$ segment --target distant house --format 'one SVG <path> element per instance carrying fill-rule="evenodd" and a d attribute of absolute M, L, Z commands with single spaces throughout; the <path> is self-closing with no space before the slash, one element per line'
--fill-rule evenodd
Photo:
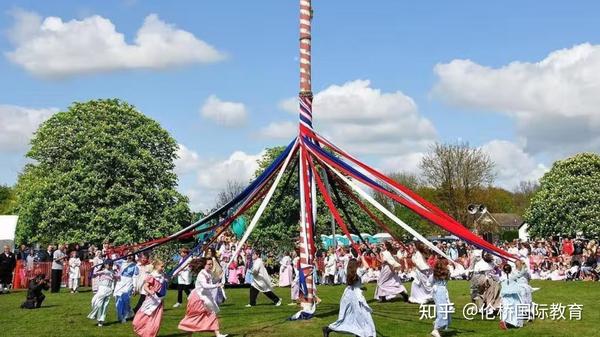
<path fill-rule="evenodd" d="M 519 215 L 512 213 L 492 213 L 493 218 L 498 222 L 500 231 L 504 231 L 511 230 L 518 231 L 519 227 L 525 222 Z"/>
<path fill-rule="evenodd" d="M 524 221 L 519 215 L 511 213 L 485 213 L 474 222 L 474 228 L 475 232 L 483 237 L 486 241 L 491 242 L 498 240 L 503 232 L 508 231 L 518 231 L 520 226 Z"/>

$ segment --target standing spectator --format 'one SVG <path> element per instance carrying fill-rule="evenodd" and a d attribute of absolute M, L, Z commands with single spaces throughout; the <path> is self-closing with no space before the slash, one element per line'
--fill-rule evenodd
<path fill-rule="evenodd" d="M 110 249 L 110 243 L 108 241 L 104 241 L 103 243 L 102 252 L 102 257 L 105 258 L 111 258 L 108 256 Z"/>
<path fill-rule="evenodd" d="M 573 242 L 568 238 L 567 238 L 563 240 L 562 251 L 564 255 L 567 255 L 572 256 L 573 254 L 574 249 Z"/>
<path fill-rule="evenodd" d="M 101 251 L 97 250 L 95 250 L 95 256 L 94 258 L 90 260 L 92 265 L 92 274 L 94 274 L 99 271 L 100 271 L 103 263 L 103 260 L 101 256 Z M 92 292 L 95 294 L 98 290 L 98 278 L 96 278 L 92 277 Z"/>
<path fill-rule="evenodd" d="M 448 256 L 454 261 L 456 261 L 458 258 L 458 251 L 456 246 L 456 242 L 453 241 L 450 246 L 448 250 Z"/>
<path fill-rule="evenodd" d="M 20 247 L 18 257 L 19 261 L 20 260 L 26 261 L 29 254 L 29 250 L 25 244 L 22 244 Z"/>
<path fill-rule="evenodd" d="M 64 245 L 59 245 L 59 247 L 53 254 L 52 268 L 51 277 L 51 293 L 56 293 L 60 291 L 61 282 L 62 278 L 63 266 L 64 261 L 68 256 L 64 253 L 65 249 Z"/>
<path fill-rule="evenodd" d="M 68 284 L 71 293 L 78 292 L 79 282 L 80 277 L 81 273 L 80 271 L 81 261 L 77 254 L 77 251 L 73 250 L 70 255 L 71 255 L 68 263 L 69 265 L 69 279 Z"/>
<path fill-rule="evenodd" d="M 75 243 L 73 247 L 73 251 L 75 251 L 77 256 L 80 260 L 84 260 L 85 256 L 83 251 L 78 243 Z"/>
<path fill-rule="evenodd" d="M 41 251 L 39 255 L 39 261 L 42 262 L 52 262 L 53 254 L 54 250 L 52 245 L 48 245 L 47 250 L 45 251 Z"/>
<path fill-rule="evenodd" d="M 4 245 L 4 252 L 0 256 L 0 283 L 6 287 L 12 283 L 12 277 L 16 264 L 16 259 L 14 253 L 10 249 L 9 245 Z"/>
<path fill-rule="evenodd" d="M 579 239 L 576 239 L 575 243 L 573 245 L 573 255 L 574 259 L 580 262 L 584 261 L 582 257 L 585 246 L 583 242 Z"/>
<path fill-rule="evenodd" d="M 467 255 L 467 250 L 463 242 L 459 240 L 457 249 L 458 255 L 458 257 L 466 257 Z"/>

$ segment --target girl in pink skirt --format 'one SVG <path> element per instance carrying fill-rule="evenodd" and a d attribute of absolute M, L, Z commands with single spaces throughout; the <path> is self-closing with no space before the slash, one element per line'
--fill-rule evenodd
<path fill-rule="evenodd" d="M 166 294 L 166 288 L 167 284 L 163 273 L 164 263 L 159 260 L 153 260 L 153 271 L 146 278 L 143 285 L 143 289 L 146 294 L 145 300 L 136 314 L 133 321 L 133 329 L 137 336 L 144 337 L 157 337 L 160 328 L 163 312 L 163 299 Z"/>
<path fill-rule="evenodd" d="M 219 310 L 216 298 L 217 291 L 224 285 L 221 283 L 213 283 L 212 273 L 213 265 L 212 259 L 200 258 L 196 269 L 200 271 L 197 277 L 195 288 L 189 296 L 185 317 L 180 321 L 178 329 L 188 332 L 189 337 L 195 332 L 202 332 L 213 331 L 217 337 L 225 337 L 228 335 L 219 333 L 219 322 L 216 314 Z"/>

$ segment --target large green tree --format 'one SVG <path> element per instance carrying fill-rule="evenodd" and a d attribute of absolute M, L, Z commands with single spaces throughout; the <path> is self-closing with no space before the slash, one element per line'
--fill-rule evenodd
<path fill-rule="evenodd" d="M 27 165 L 19 177 L 16 189 L 19 219 L 17 230 L 17 240 L 23 242 L 73 242 L 84 241 L 97 242 L 109 240 L 117 244 L 136 242 L 165 235 L 174 231 L 190 221 L 191 217 L 186 198 L 176 191 L 177 177 L 173 171 L 176 155 L 177 143 L 157 122 L 147 117 L 131 105 L 117 99 L 104 99 L 72 104 L 67 111 L 57 113 L 40 126 L 31 142 L 31 148 L 26 156 L 34 162 Z"/>
<path fill-rule="evenodd" d="M 294 161 L 292 160 L 275 193 L 251 237 L 254 246 L 275 251 L 288 251 L 294 248 L 299 232 L 299 213 L 300 209 L 299 194 L 299 180 L 298 167 L 293 167 Z M 341 209 L 342 205 L 346 208 L 351 219 L 359 231 L 371 233 L 379 231 L 376 226 L 364 212 L 339 190 L 341 201 L 335 203 L 346 223 L 349 224 Z M 331 214 L 318 190 L 316 236 L 318 241 L 321 234 L 331 235 Z M 257 176 L 263 172 L 266 168 L 285 148 L 281 147 L 268 148 L 265 154 L 259 161 L 259 166 L 256 172 Z M 257 208 L 256 206 L 247 213 L 251 216 Z M 336 230 L 338 234 L 342 233 L 336 223 Z M 332 191 L 332 199 L 336 200 Z"/>
<path fill-rule="evenodd" d="M 540 187 L 533 197 L 530 205 L 525 214 L 525 219 L 530 225 L 530 233 L 535 237 L 544 237 L 555 234 L 566 234 L 573 235 L 580 231 L 587 236 L 598 236 L 600 232 L 600 155 L 592 153 L 581 153 L 570 158 L 555 162 L 550 171 L 545 174 L 540 181 Z"/>

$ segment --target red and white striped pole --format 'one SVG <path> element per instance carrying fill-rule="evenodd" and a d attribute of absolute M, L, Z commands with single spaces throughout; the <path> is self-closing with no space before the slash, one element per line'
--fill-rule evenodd
<path fill-rule="evenodd" d="M 308 151 L 305 146 L 303 139 L 312 135 L 312 101 L 313 97 L 311 85 L 311 29 L 312 9 L 310 0 L 300 0 L 300 32 L 299 39 L 300 59 L 299 125 L 299 134 L 301 142 L 300 149 L 299 171 L 300 193 L 300 220 L 301 224 L 300 233 L 300 265 L 304 272 L 307 289 L 307 293 L 303 295 L 302 304 L 303 310 L 307 311 L 314 310 L 315 291 L 312 273 L 315 267 L 314 259 L 315 251 L 313 227 L 316 220 L 316 193 L 313 173 L 310 169 Z"/>

